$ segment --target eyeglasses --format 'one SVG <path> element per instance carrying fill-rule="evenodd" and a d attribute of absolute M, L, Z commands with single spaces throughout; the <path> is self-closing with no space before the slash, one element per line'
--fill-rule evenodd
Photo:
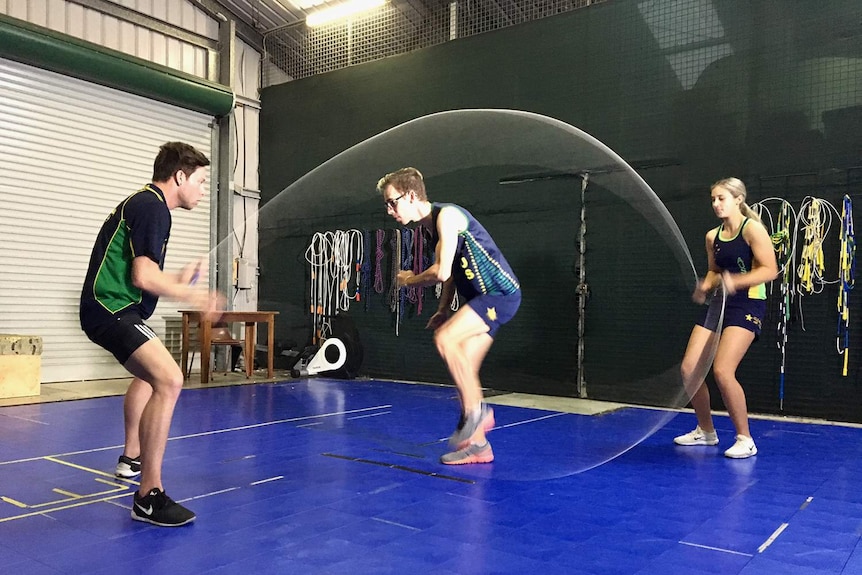
<path fill-rule="evenodd" d="M 397 197 L 384 200 L 385 206 L 389 209 L 395 210 L 397 206 L 397 202 L 405 196 L 408 192 L 404 192 Z"/>

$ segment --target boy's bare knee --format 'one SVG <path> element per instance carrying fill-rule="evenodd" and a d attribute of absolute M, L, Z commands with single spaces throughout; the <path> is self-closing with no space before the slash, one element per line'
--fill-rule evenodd
<path fill-rule="evenodd" d="M 168 393 L 172 395 L 178 396 L 183 387 L 184 381 L 182 373 L 179 369 L 167 369 L 162 372 L 158 378 L 151 383 L 155 391 L 163 393 Z"/>

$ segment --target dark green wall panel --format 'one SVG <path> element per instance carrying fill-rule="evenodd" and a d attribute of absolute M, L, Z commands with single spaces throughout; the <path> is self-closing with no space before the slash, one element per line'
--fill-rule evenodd
<path fill-rule="evenodd" d="M 844 193 L 860 194 L 862 172 L 862 4 L 850 1 L 773 3 L 730 0 L 702 3 L 617 1 L 270 88 L 262 93 L 261 186 L 267 202 L 304 174 L 344 150 L 398 124 L 434 112 L 466 108 L 511 108 L 544 114 L 581 128 L 612 148 L 638 170 L 675 217 L 701 274 L 705 268 L 703 236 L 716 222 L 709 205 L 709 185 L 720 178 L 736 175 L 748 183 L 750 203 L 769 196 L 783 197 L 797 206 L 806 195 L 816 195 L 837 204 Z M 524 283 L 524 304 L 517 318 L 500 334 L 483 371 L 484 383 L 495 387 L 569 395 L 575 393 L 577 184 L 557 182 L 500 194 L 499 170 L 477 169 L 428 181 L 432 200 L 462 202 L 489 227 Z M 642 384 L 679 363 L 690 324 L 698 311 L 680 290 L 680 276 L 661 247 L 664 234 L 602 188 L 592 188 L 588 194 L 587 270 L 592 293 L 587 312 L 587 380 L 590 397 L 651 404 L 666 402 L 672 391 Z M 786 352 L 785 413 L 862 422 L 861 330 L 853 324 L 850 377 L 840 377 L 840 360 L 834 351 L 836 287 L 827 285 L 822 294 L 803 299 L 802 313 L 794 310 Z M 320 190 L 330 201 L 330 210 L 291 204 L 296 216 L 290 230 L 278 230 L 262 252 L 262 293 L 286 312 L 283 337 L 302 339 L 310 333 L 303 252 L 313 231 L 352 228 L 393 228 L 373 190 L 375 179 L 364 175 L 346 189 Z M 367 312 L 360 305 L 351 310 L 366 345 L 366 373 L 403 379 L 447 381 L 422 318 L 407 318 L 397 339 L 386 307 L 378 300 Z M 761 340 L 752 349 L 739 371 L 752 411 L 778 413 L 779 355 L 774 297 Z M 695 4 L 711 12 L 690 13 Z M 719 394 L 713 393 L 715 407 L 722 407 Z"/>

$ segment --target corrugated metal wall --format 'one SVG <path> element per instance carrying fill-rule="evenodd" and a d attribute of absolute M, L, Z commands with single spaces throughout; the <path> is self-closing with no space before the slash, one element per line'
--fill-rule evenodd
<path fill-rule="evenodd" d="M 177 134 L 209 156 L 211 152 L 211 119 L 204 115 L 21 64 L 0 60 L 0 158 L 0 204 L 0 238 L 0 332 L 40 336 L 43 340 L 42 382 L 127 376 L 111 355 L 89 342 L 78 324 L 78 301 L 94 239 L 104 219 L 121 200 L 151 180 L 153 160 L 161 143 L 178 138 Z M 210 205 L 207 196 L 194 211 L 175 210 L 165 270 L 177 270 L 188 262 L 210 252 Z M 177 314 L 177 303 L 162 300 L 149 323 L 163 337 L 165 333 L 164 315 Z"/>
<path fill-rule="evenodd" d="M 215 79 L 216 70 L 210 70 L 211 60 L 206 49 L 103 13 L 70 0 L 0 0 L 0 13 L 16 18 L 203 78 Z M 253 47 L 237 39 L 233 84 L 237 96 L 242 97 L 236 108 L 233 126 L 237 142 L 234 178 L 235 186 L 258 191 L 258 147 L 259 133 L 258 124 L 261 56 Z M 114 3 L 212 40 L 218 40 L 219 23 L 190 2 L 183 0 L 120 0 Z M 244 222 L 236 222 L 241 229 Z"/>
<path fill-rule="evenodd" d="M 88 342 L 77 326 L 77 300 L 90 249 L 99 225 L 120 199 L 149 180 L 157 146 L 168 140 L 188 141 L 212 157 L 209 125 L 211 118 L 3 60 L 4 70 L 11 70 L 0 95 L 5 101 L 17 98 L 23 83 L 50 77 L 44 88 L 63 86 L 65 97 L 45 93 L 46 101 L 31 98 L 29 109 L 5 106 L 0 122 L 14 114 L 39 116 L 28 135 L 20 137 L 3 125 L 5 158 L 0 167 L 5 185 L 0 190 L 9 209 L 0 216 L 5 245 L 0 253 L 4 272 L 0 279 L 0 332 L 27 333 L 44 336 L 43 382 L 127 376 L 111 357 Z M 203 78 L 217 80 L 216 60 L 208 49 L 128 21 L 69 0 L 0 0 L 0 13 Z M 234 254 L 242 255 L 253 269 L 257 268 L 258 137 L 260 53 L 237 38 L 233 85 L 239 101 L 232 120 L 231 187 L 238 192 L 234 197 Z M 172 0 L 119 0 L 114 4 L 212 40 L 218 40 L 219 24 L 191 2 Z M 176 213 L 166 268 L 176 267 L 209 251 L 212 244 L 208 199 L 191 213 Z M 236 309 L 257 309 L 257 280 L 252 288 L 228 294 Z M 164 315 L 176 314 L 177 305 L 162 301 L 150 324 L 164 336 Z M 107 150 L 123 150 L 128 159 L 120 164 L 107 159 Z M 45 135 L 55 128 L 59 142 Z"/>
<path fill-rule="evenodd" d="M 0 13 L 60 32 L 78 38 L 204 78 L 209 78 L 207 50 L 131 23 L 67 0 L 0 0 Z M 189 2 L 170 0 L 122 0 L 115 3 L 212 39 L 218 39 L 218 23 Z"/>

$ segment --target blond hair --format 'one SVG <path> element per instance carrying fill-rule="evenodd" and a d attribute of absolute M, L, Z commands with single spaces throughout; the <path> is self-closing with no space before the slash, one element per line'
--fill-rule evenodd
<path fill-rule="evenodd" d="M 761 222 L 759 215 L 753 211 L 749 205 L 745 202 L 747 194 L 746 187 L 742 181 L 735 177 L 731 177 L 717 181 L 711 186 L 711 190 L 720 187 L 728 192 L 734 197 L 742 197 L 742 202 L 740 205 L 740 210 L 743 216 L 758 222 Z"/>

